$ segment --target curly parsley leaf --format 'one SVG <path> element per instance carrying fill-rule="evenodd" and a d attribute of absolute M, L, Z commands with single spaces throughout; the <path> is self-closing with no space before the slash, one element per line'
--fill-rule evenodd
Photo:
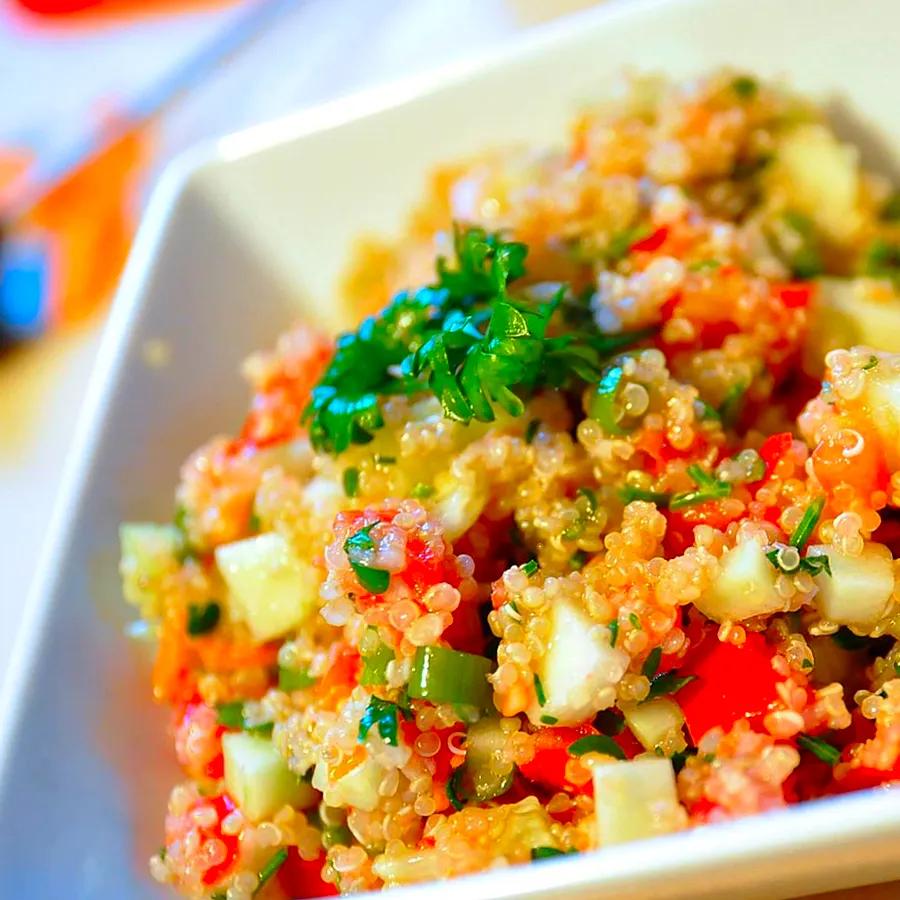
<path fill-rule="evenodd" d="M 362 586 L 372 594 L 381 594 L 386 591 L 390 583 L 390 572 L 370 566 L 367 561 L 371 559 L 371 555 L 377 546 L 370 534 L 376 523 L 371 523 L 346 539 L 344 543 L 344 549 L 354 573 Z"/>
<path fill-rule="evenodd" d="M 373 696 L 370 700 L 366 710 L 360 722 L 358 732 L 358 739 L 360 743 L 364 742 L 369 732 L 373 727 L 377 727 L 378 734 L 384 741 L 392 746 L 398 746 L 398 713 L 402 711 L 400 706 L 396 703 Z"/>

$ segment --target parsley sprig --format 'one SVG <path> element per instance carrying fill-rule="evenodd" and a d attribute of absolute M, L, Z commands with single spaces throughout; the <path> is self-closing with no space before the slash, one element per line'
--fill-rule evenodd
<path fill-rule="evenodd" d="M 474 227 L 455 231 L 455 267 L 442 258 L 437 261 L 437 282 L 412 293 L 399 293 L 379 316 L 367 318 L 356 331 L 340 336 L 331 363 L 314 390 L 303 417 L 309 423 L 311 440 L 317 449 L 339 453 L 353 444 L 367 444 L 384 424 L 379 401 L 387 396 L 431 391 L 440 399 L 445 417 L 463 422 L 495 420 L 495 406 L 516 417 L 525 412 L 522 396 L 540 386 L 563 387 L 576 380 L 597 381 L 606 358 L 645 336 L 647 332 L 611 335 L 584 329 L 554 336 L 550 332 L 551 319 L 570 292 L 562 285 L 549 300 L 537 302 L 510 295 L 510 285 L 524 275 L 527 246 Z"/>
<path fill-rule="evenodd" d="M 358 741 L 361 743 L 365 741 L 371 728 L 376 727 L 379 735 L 385 742 L 392 746 L 398 746 L 398 713 L 402 713 L 405 719 L 411 718 L 411 712 L 397 703 L 372 696 L 359 724 L 358 733 Z"/>
<path fill-rule="evenodd" d="M 721 481 L 697 464 L 693 464 L 687 467 L 687 473 L 692 479 L 697 487 L 693 490 L 673 494 L 669 502 L 669 508 L 676 510 L 681 508 L 727 497 L 731 494 L 732 487 L 730 483 Z"/>

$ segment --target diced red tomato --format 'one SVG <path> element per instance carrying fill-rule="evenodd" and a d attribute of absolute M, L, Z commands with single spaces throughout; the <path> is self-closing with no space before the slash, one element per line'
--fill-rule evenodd
<path fill-rule="evenodd" d="M 284 893 L 292 900 L 305 900 L 322 897 L 339 895 L 339 891 L 335 885 L 324 881 L 322 877 L 322 871 L 325 861 L 324 853 L 313 860 L 307 861 L 300 856 L 295 847 L 289 847 L 287 857 L 277 873 L 277 880 Z"/>
<path fill-rule="evenodd" d="M 692 739 L 695 744 L 711 729 L 718 726 L 727 730 L 740 718 L 755 719 L 765 714 L 776 697 L 776 685 L 780 679 L 770 664 L 775 651 L 760 634 L 748 632 L 745 643 L 739 647 L 716 640 L 704 640 L 689 656 L 680 669 L 681 675 L 695 675 L 696 679 L 681 689 L 676 695 Z"/>
<path fill-rule="evenodd" d="M 900 781 L 900 761 L 895 766 L 888 770 L 881 770 L 866 766 L 859 766 L 851 769 L 840 779 L 835 779 L 832 784 L 831 792 L 837 794 L 867 789 Z"/>
<path fill-rule="evenodd" d="M 572 790 L 574 786 L 566 779 L 566 767 L 571 757 L 568 751 L 569 746 L 575 741 L 584 736 L 597 734 L 598 730 L 589 724 L 571 727 L 565 726 L 539 729 L 534 735 L 536 751 L 532 761 L 518 767 L 524 777 L 540 785 L 557 790 Z"/>
<path fill-rule="evenodd" d="M 760 448 L 759 454 L 765 465 L 765 474 L 758 484 L 762 484 L 771 477 L 777 464 L 790 451 L 793 441 L 793 435 L 789 432 L 782 432 L 768 436 Z"/>
<path fill-rule="evenodd" d="M 444 632 L 442 637 L 454 649 L 478 655 L 484 654 L 486 641 L 478 602 L 463 602 L 452 612 L 452 621 L 450 625 Z"/>
<path fill-rule="evenodd" d="M 664 226 L 655 230 L 645 237 L 631 244 L 629 248 L 630 252 L 652 252 L 659 249 L 665 242 L 668 236 L 669 229 Z"/>
<path fill-rule="evenodd" d="M 717 501 L 708 501 L 676 510 L 665 510 L 668 523 L 664 543 L 667 556 L 672 557 L 682 555 L 686 548 L 692 545 L 694 540 L 694 527 L 705 524 L 722 530 L 737 517 L 734 513 L 726 512 L 721 503 Z"/>
<path fill-rule="evenodd" d="M 780 299 L 784 306 L 790 309 L 803 308 L 808 306 L 815 290 L 813 282 L 791 282 L 778 285 L 772 285 L 772 294 Z"/>
<path fill-rule="evenodd" d="M 235 809 L 235 804 L 228 794 L 224 793 L 211 799 L 219 820 L 213 829 L 205 829 L 211 838 L 213 836 L 222 841 L 226 849 L 226 856 L 222 862 L 207 869 L 203 877 L 204 884 L 213 885 L 221 881 L 234 865 L 238 855 L 239 839 L 237 835 L 224 834 L 221 829 L 221 821 Z"/>

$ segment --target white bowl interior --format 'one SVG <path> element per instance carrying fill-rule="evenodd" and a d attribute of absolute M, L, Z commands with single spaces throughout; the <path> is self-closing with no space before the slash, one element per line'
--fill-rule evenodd
<path fill-rule="evenodd" d="M 145 860 L 159 844 L 168 786 L 177 778 L 163 714 L 149 699 L 148 655 L 121 637 L 128 613 L 119 599 L 116 528 L 123 519 L 169 518 L 178 466 L 194 445 L 239 423 L 248 395 L 238 376 L 238 362 L 251 349 L 265 345 L 299 313 L 332 327 L 347 318 L 334 290 L 354 237 L 365 231 L 396 232 L 433 164 L 490 146 L 523 140 L 558 142 L 574 110 L 602 93 L 622 67 L 661 70 L 679 77 L 729 63 L 769 76 L 785 75 L 795 87 L 830 105 L 875 167 L 891 168 L 900 134 L 900 106 L 894 100 L 900 8 L 893 0 L 683 0 L 618 3 L 546 29 L 484 64 L 461 67 L 449 75 L 384 90 L 236 135 L 171 175 L 151 206 L 112 317 L 85 421 L 43 564 L 24 643 L 10 682 L 17 693 L 0 736 L 0 897 L 137 898 L 160 895 L 145 873 Z M 691 896 L 738 886 L 749 897 L 753 880 L 765 876 L 764 896 L 900 875 L 900 865 L 865 829 L 874 822 L 884 838 L 900 838 L 900 814 L 875 795 L 824 806 L 661 842 L 652 852 L 640 846 L 617 852 L 617 866 L 583 857 L 523 874 L 492 875 L 472 881 L 472 897 L 533 895 L 600 896 L 629 885 L 629 896 L 686 896 L 684 878 L 693 878 Z M 816 867 L 813 852 L 827 844 L 833 832 L 859 855 L 863 836 L 870 851 L 861 867 L 833 847 Z M 157 370 L 142 362 L 142 345 L 155 338 L 172 346 L 171 365 Z M 428 896 L 455 896 L 453 887 L 427 890 Z M 677 850 L 690 852 L 692 863 L 679 866 Z M 789 844 L 801 823 L 808 838 Z M 773 835 L 791 852 L 779 856 Z"/>

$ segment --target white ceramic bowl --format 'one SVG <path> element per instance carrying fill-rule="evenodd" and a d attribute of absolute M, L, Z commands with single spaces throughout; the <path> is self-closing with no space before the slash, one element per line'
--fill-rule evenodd
<path fill-rule="evenodd" d="M 247 400 L 237 363 L 300 313 L 336 326 L 342 318 L 334 288 L 355 234 L 397 229 L 433 163 L 513 140 L 560 141 L 566 122 L 584 101 L 602 95 L 610 77 L 624 66 L 659 69 L 678 77 L 728 63 L 788 80 L 830 107 L 844 132 L 864 146 L 868 164 L 885 169 L 900 141 L 900 106 L 895 95 L 900 69 L 900 5 L 894 0 L 636 0 L 613 3 L 534 33 L 492 58 L 352 98 L 239 134 L 185 157 L 169 172 L 148 210 L 107 329 L 98 367 L 13 666 L 0 734 L 0 898 L 140 898 L 161 896 L 146 874 L 145 861 L 159 842 L 168 787 L 176 778 L 163 713 L 150 703 L 146 653 L 125 641 L 116 566 L 116 527 L 122 519 L 170 517 L 178 464 L 207 435 L 235 428 Z M 396 894 L 428 900 L 529 897 L 777 897 L 900 876 L 900 794 L 880 790 L 604 851 Z M 142 350 L 150 340 L 165 340 L 173 353 L 167 368 L 148 368 Z"/>

